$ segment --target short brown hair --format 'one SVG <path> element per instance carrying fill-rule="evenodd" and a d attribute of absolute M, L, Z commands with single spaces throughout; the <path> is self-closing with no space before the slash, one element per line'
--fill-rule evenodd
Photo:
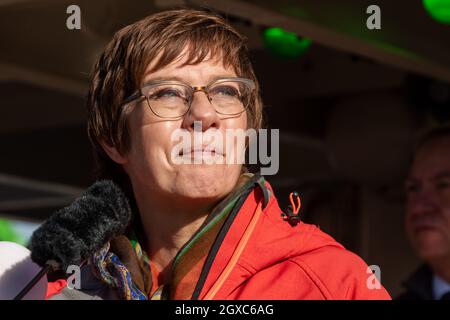
<path fill-rule="evenodd" d="M 148 65 L 159 57 L 151 71 L 156 71 L 166 66 L 175 60 L 182 52 L 185 47 L 189 44 L 185 65 L 198 63 L 204 60 L 209 53 L 213 57 L 220 57 L 226 67 L 232 67 L 238 76 L 248 78 L 255 82 L 256 88 L 251 96 L 248 110 L 248 128 L 259 129 L 262 125 L 262 103 L 259 91 L 259 86 L 249 59 L 246 38 L 241 35 L 226 22 L 222 17 L 209 12 L 190 9 L 182 9 L 161 12 L 147 17 L 118 31 L 109 43 L 95 65 L 92 81 L 87 100 L 88 118 L 88 135 L 94 147 L 94 152 L 97 164 L 97 178 L 113 179 L 122 184 L 119 177 L 124 175 L 123 169 L 108 157 L 99 142 L 102 142 L 115 147 L 120 153 L 126 153 L 130 147 L 127 112 L 122 110 L 121 103 L 142 85 L 142 79 Z"/>

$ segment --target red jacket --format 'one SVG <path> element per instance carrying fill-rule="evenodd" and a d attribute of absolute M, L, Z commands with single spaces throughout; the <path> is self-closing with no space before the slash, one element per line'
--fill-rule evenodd
<path fill-rule="evenodd" d="M 254 188 L 233 220 L 225 236 L 215 252 L 215 256 L 198 295 L 198 299 L 354 299 L 390 299 L 389 293 L 381 286 L 374 286 L 374 276 L 368 272 L 368 266 L 360 257 L 349 251 L 315 226 L 301 222 L 294 227 L 282 218 L 282 212 L 269 184 L 265 182 L 267 189 L 272 196 L 266 197 L 268 201 L 264 207 L 265 197 L 261 188 Z M 58 293 L 61 289 L 61 283 L 49 285 L 49 296 Z"/>
<path fill-rule="evenodd" d="M 255 218 L 255 208 L 257 203 L 261 203 L 262 193 L 259 189 L 255 189 L 247 199 L 226 236 L 220 248 L 206 280 L 199 298 L 204 299 L 207 292 L 216 281 L 228 262 L 244 232 L 248 229 L 252 219 L 255 224 L 246 245 L 226 279 L 214 295 L 208 298 L 222 299 L 391 299 L 388 293 L 381 285 L 379 289 L 369 289 L 367 282 L 373 286 L 373 275 L 368 273 L 368 266 L 359 256 L 347 250 L 328 235 L 315 226 L 307 224 L 301 222 L 293 227 L 281 217 L 282 212 L 275 197 L 271 196 L 267 206 L 261 211 L 260 216 Z M 273 192 L 266 181 L 266 186 Z"/>

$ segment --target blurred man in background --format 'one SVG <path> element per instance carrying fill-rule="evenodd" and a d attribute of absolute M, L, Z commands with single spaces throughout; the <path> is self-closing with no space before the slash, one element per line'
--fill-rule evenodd
<path fill-rule="evenodd" d="M 433 129 L 425 134 L 419 142 L 416 148 L 412 165 L 406 184 L 407 197 L 406 210 L 406 231 L 413 247 L 419 258 L 425 262 L 404 284 L 406 291 L 397 299 L 421 299 L 450 300 L 450 126 Z"/>

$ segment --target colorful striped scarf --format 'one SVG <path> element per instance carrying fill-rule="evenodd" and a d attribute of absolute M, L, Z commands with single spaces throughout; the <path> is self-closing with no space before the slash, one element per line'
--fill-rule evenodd
<path fill-rule="evenodd" d="M 118 291 L 121 299 L 130 300 L 152 300 L 169 299 L 184 300 L 192 297 L 210 249 L 228 215 L 233 209 L 242 195 L 242 190 L 249 187 L 249 180 L 253 180 L 251 174 L 242 174 L 233 192 L 218 204 L 208 216 L 203 224 L 185 245 L 179 251 L 173 261 L 171 281 L 151 292 L 152 284 L 157 279 L 152 279 L 151 266 L 150 260 L 133 234 L 128 238 L 131 245 L 127 252 L 121 255 L 126 257 L 136 256 L 142 272 L 151 275 L 142 277 L 146 283 L 137 285 L 129 269 L 113 251 L 109 242 L 93 256 L 90 262 L 97 277 L 110 287 Z M 134 271 L 135 278 L 138 272 Z"/>

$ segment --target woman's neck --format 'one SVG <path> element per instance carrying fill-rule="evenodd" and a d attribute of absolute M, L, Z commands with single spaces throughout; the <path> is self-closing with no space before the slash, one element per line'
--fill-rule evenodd
<path fill-rule="evenodd" d="M 188 208 L 185 203 L 181 203 L 173 199 L 166 199 L 161 195 L 154 197 L 149 197 L 147 192 L 143 196 L 139 191 L 134 190 L 136 201 L 139 211 L 144 235 L 143 239 L 146 252 L 154 265 L 161 274 L 163 283 L 169 279 L 173 260 L 180 249 L 193 235 L 200 227 L 215 203 L 204 204 L 206 203 L 191 204 Z"/>

